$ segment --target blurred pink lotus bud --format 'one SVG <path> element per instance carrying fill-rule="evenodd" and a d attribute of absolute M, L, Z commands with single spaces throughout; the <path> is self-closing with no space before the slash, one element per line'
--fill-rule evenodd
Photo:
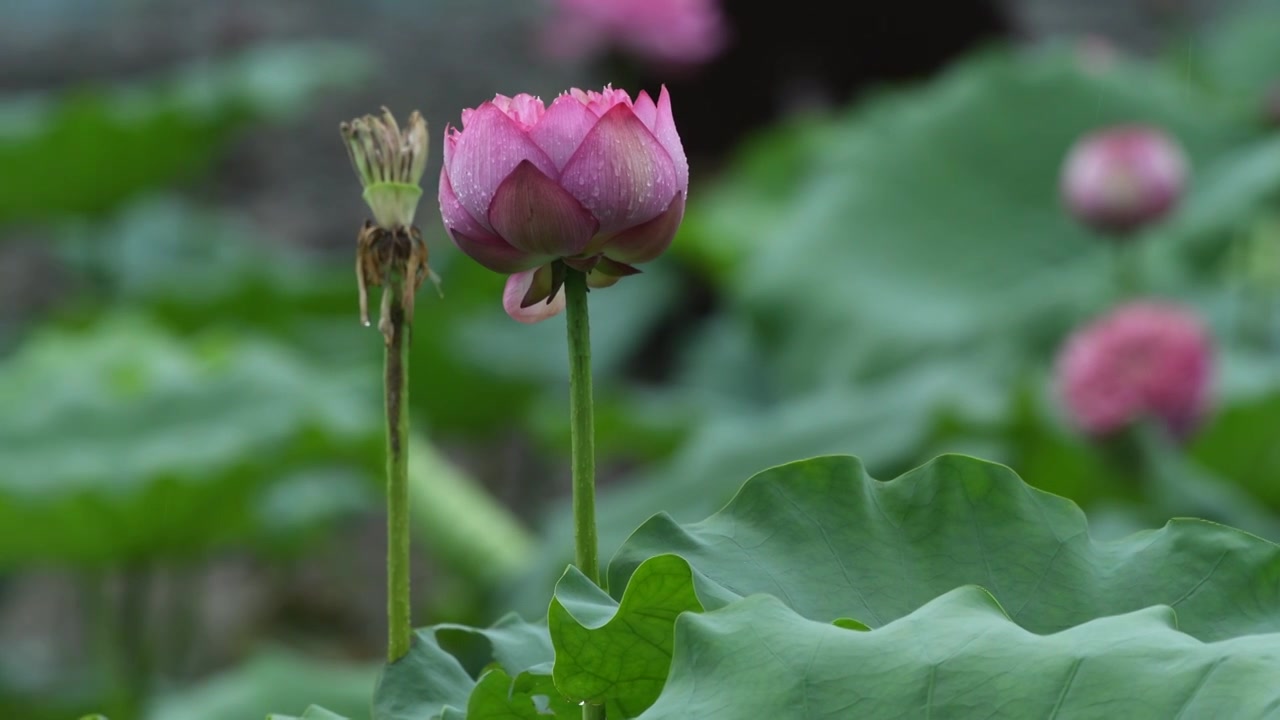
<path fill-rule="evenodd" d="M 1183 192 L 1188 173 L 1187 157 L 1175 140 L 1157 128 L 1142 126 L 1118 126 L 1093 133 L 1081 138 L 1071 149 L 1062 170 L 1061 191 L 1066 205 L 1078 220 L 1100 232 L 1117 237 L 1126 235 L 1159 220 L 1175 207 Z"/>
<path fill-rule="evenodd" d="M 1097 437 L 1112 435 L 1144 417 L 1160 422 L 1174 439 L 1186 440 L 1199 426 L 1208 409 L 1214 350 L 1206 329 L 1192 312 L 1175 305 L 1148 300 L 1123 305 L 1075 332 L 1064 345 L 1057 360 L 1057 379 L 1059 391 L 1071 421 L 1086 433 Z"/>
<path fill-rule="evenodd" d="M 723 49 L 726 37 L 725 24 L 718 0 L 555 0 L 556 11 L 546 26 L 543 41 L 547 52 L 554 57 L 573 59 L 595 54 L 615 46 L 644 60 L 663 64 L 694 65 L 708 61 Z"/>
<path fill-rule="evenodd" d="M 605 287 L 639 270 L 632 266 L 654 260 L 668 248 L 683 217 L 688 181 L 688 164 L 674 124 L 668 92 L 664 86 L 656 103 L 643 90 L 633 102 L 626 92 L 607 87 L 600 93 L 571 89 L 546 107 L 539 98 L 522 94 L 511 98 L 500 95 L 476 108 L 462 111 L 462 129 L 446 128 L 439 196 L 442 216 L 450 236 L 462 251 L 490 270 L 513 275 L 537 269 L 518 307 L 526 309 L 555 295 L 563 279 L 557 261 L 586 273 L 590 287 Z"/>

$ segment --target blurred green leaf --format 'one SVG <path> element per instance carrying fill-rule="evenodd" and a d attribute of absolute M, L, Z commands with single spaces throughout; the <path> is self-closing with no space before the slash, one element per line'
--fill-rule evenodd
<path fill-rule="evenodd" d="M 1234 482 L 1275 509 L 1280 510 L 1280 386 L 1271 392 L 1233 404 L 1223 410 L 1196 440 L 1190 449 L 1192 457 L 1204 467 Z"/>
<path fill-rule="evenodd" d="M 265 718 L 273 708 L 305 705 L 311 703 L 335 709 L 329 712 L 314 706 L 302 715 L 302 720 L 330 720 L 344 717 L 353 720 L 369 719 L 370 691 L 377 677 L 377 667 L 367 665 L 327 662 L 280 651 L 269 651 L 252 657 L 248 662 L 192 687 L 164 695 L 153 702 L 145 714 L 145 720 L 228 720 L 234 718 Z"/>
<path fill-rule="evenodd" d="M 1272 217 L 1280 194 L 1280 138 L 1268 138 L 1244 144 L 1204 162 L 1193 179 L 1193 188 L 1176 217 L 1153 231 L 1143 247 L 1148 294 L 1187 295 L 1194 289 L 1202 301 L 1214 302 L 1223 295 L 1224 285 L 1245 285 L 1244 272 L 1259 273 L 1258 268 L 1244 269 L 1241 265 L 1242 244 L 1259 232 L 1266 232 L 1265 220 Z"/>
<path fill-rule="evenodd" d="M 1246 130 L 1186 83 L 1146 65 L 1118 65 L 1103 72 L 1085 71 L 1068 53 L 1013 54 L 991 54 L 960 64 L 926 87 L 891 94 L 827 122 L 816 145 L 780 137 L 788 152 L 771 162 L 775 174 L 785 176 L 793 189 L 771 202 L 753 166 L 775 151 L 758 146 L 729 173 L 725 184 L 693 208 L 697 233 L 681 239 L 728 263 L 727 290 L 764 324 L 776 350 L 773 362 L 787 386 L 808 387 L 827 379 L 871 374 L 919 353 L 946 351 L 1017 336 L 1026 344 L 1064 329 L 1108 292 L 1107 246 L 1071 220 L 1061 208 L 1057 193 L 1059 167 L 1071 143 L 1085 132 L 1113 122 L 1152 122 L 1166 127 L 1183 142 L 1197 165 L 1247 138 Z M 746 223 L 727 221 L 741 212 L 760 219 Z"/>
<path fill-rule="evenodd" d="M 346 314 L 354 327 L 354 283 L 350 267 L 282 245 L 247 218 L 233 211 L 221 211 L 201 206 L 167 194 L 137 200 L 105 220 L 67 225 L 59 238 L 59 251 L 69 267 L 84 279 L 80 304 L 100 312 L 104 296 L 116 304 L 142 305 L 165 322 L 185 330 L 207 327 L 211 321 L 235 320 L 239 324 L 294 334 L 317 316 Z"/>
<path fill-rule="evenodd" d="M 559 456 L 568 448 L 568 345 L 562 316 L 535 325 L 517 325 L 500 308 L 503 279 L 460 258 L 468 267 L 460 282 L 468 282 L 475 270 L 498 279 L 484 281 L 484 294 L 471 312 L 453 321 L 447 331 L 453 340 L 427 352 L 448 351 L 451 363 L 463 363 L 472 374 L 485 374 L 469 386 L 440 387 L 437 391 L 449 394 L 432 401 L 438 418 L 466 411 L 496 411 L 500 416 L 485 421 L 488 425 L 518 424 L 531 429 Z M 644 267 L 644 273 L 605 290 L 591 292 L 591 367 L 595 377 L 598 412 L 597 440 L 601 456 L 649 457 L 671 451 L 673 415 L 645 402 L 643 393 L 627 388 L 624 377 L 655 329 L 677 306 L 681 296 L 680 277 L 662 261 Z M 456 301 L 451 290 L 448 302 Z"/>
<path fill-rule="evenodd" d="M 590 311 L 592 322 L 592 368 L 595 373 L 605 376 L 617 374 L 658 318 L 669 309 L 677 298 L 678 279 L 663 262 L 645 266 L 642 274 L 607 289 L 593 291 L 590 296 Z M 460 349 L 472 362 L 498 376 L 536 379 L 541 382 L 560 382 L 567 385 L 568 350 L 563 318 L 526 326 L 516 324 L 504 313 L 492 313 L 459 328 Z M 492 299 L 500 307 L 500 294 Z"/>
<path fill-rule="evenodd" d="M 1198 517 L 1239 528 L 1271 540 L 1280 540 L 1280 521 L 1275 512 L 1279 508 L 1272 486 L 1280 473 L 1280 462 L 1268 463 L 1280 417 L 1280 404 L 1243 401 L 1233 393 L 1225 411 L 1209 415 L 1206 426 L 1189 449 L 1170 443 L 1154 428 L 1137 427 L 1112 438 L 1091 439 L 1068 427 L 1047 395 L 1049 380 L 1040 377 L 1034 389 L 1024 393 L 1011 424 L 994 432 L 991 455 L 1034 480 L 1036 487 L 1072 498 L 1089 510 L 1091 519 L 1123 520 L 1122 527 L 1132 530 L 1159 526 L 1172 517 Z M 1236 354 L 1223 352 L 1228 362 Z"/>
<path fill-rule="evenodd" d="M 410 505 L 416 535 L 426 541 L 433 555 L 452 570 L 480 585 L 487 587 L 516 573 L 525 565 L 534 549 L 534 539 L 510 512 L 442 455 L 439 450 L 417 434 L 412 434 L 408 445 Z"/>
<path fill-rule="evenodd" d="M 369 58 L 350 46 L 325 43 L 265 46 L 224 60 L 197 63 L 155 79 L 115 88 L 83 88 L 10 99 L 0 104 L 0 202 L 0 223 L 60 216 L 101 213 L 142 192 L 190 178 L 206 168 L 232 133 L 254 119 L 279 119 L 297 113 L 316 93 L 337 87 L 351 87 L 369 72 Z"/>
<path fill-rule="evenodd" d="M 696 424 L 701 409 L 686 399 L 661 390 L 623 389 L 608 390 L 608 384 L 605 390 L 596 392 L 594 399 L 594 413 L 597 456 L 612 462 L 644 461 L 667 457 L 673 453 Z M 567 411 L 567 388 L 557 388 L 565 392 L 544 393 L 531 404 L 528 416 L 528 429 L 548 452 L 564 456 L 570 446 L 571 434 Z"/>
<path fill-rule="evenodd" d="M 1139 436 L 1144 463 L 1144 480 L 1149 484 L 1147 501 L 1156 515 L 1188 515 L 1233 526 L 1273 541 L 1280 541 L 1280 519 L 1245 488 L 1216 476 L 1207 468 L 1186 457 L 1181 447 L 1175 445 L 1151 428 L 1139 428 Z M 1275 468 L 1256 467 L 1252 469 L 1253 478 L 1268 478 L 1273 482 L 1280 477 Z M 1274 422 L 1280 415 L 1273 415 L 1270 419 Z"/>
<path fill-rule="evenodd" d="M 267 720 L 350 720 L 350 719 L 332 712 L 320 707 L 312 705 L 300 716 L 288 716 L 276 714 L 267 715 Z"/>
<path fill-rule="evenodd" d="M 1192 70 L 1245 117 L 1261 122 L 1266 91 L 1280 83 L 1280 46 L 1275 41 L 1275 29 L 1280 23 L 1280 3 L 1273 0 L 1251 0 L 1240 4 L 1236 12 L 1230 13 L 1212 25 L 1196 42 L 1187 58 Z"/>
<path fill-rule="evenodd" d="M 310 363 L 295 353 L 266 341 L 209 333 L 187 338 L 174 337 L 139 319 L 115 318 L 81 331 L 44 331 L 4 363 L 0 378 L 0 457 L 0 567 L 52 562 L 88 565 L 189 555 L 230 543 L 278 540 L 335 512 L 365 506 L 369 498 L 359 471 L 343 477 L 334 468 L 365 469 L 377 455 L 381 427 L 372 383 Z M 290 506 L 287 516 L 276 512 L 281 502 Z M 302 504 L 299 492 L 319 501 Z"/>

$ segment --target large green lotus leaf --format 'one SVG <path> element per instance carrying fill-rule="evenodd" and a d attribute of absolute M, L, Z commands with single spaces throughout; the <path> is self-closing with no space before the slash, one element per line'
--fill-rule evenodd
<path fill-rule="evenodd" d="M 549 677 L 545 674 L 546 666 L 542 666 L 539 673 L 528 672 L 522 673 L 513 680 L 502 668 L 494 668 L 482 675 L 469 699 L 465 715 L 446 712 L 441 720 L 547 720 L 552 717 L 561 720 L 581 718 L 582 714 L 579 706 L 564 700 L 557 692 Z"/>
<path fill-rule="evenodd" d="M 1280 623 L 1280 547 L 1246 533 L 1202 520 L 1180 520 L 1112 542 L 1093 539 L 1082 513 L 1070 501 L 1033 489 L 1002 465 L 947 455 L 890 482 L 874 481 L 853 457 L 823 457 L 774 468 L 751 479 L 724 509 L 703 521 L 680 526 L 662 514 L 639 528 L 610 562 L 607 593 L 570 567 L 556 588 L 545 629 L 516 622 L 512 633 L 444 626 L 420 631 L 410 656 L 387 667 L 377 694 L 378 720 L 419 718 L 536 717 L 535 710 L 563 718 L 582 700 L 605 705 L 611 717 L 665 717 L 679 707 L 700 717 L 787 717 L 808 692 L 856 692 L 850 678 L 868 676 L 868 708 L 915 708 L 930 701 L 962 717 L 969 694 L 997 693 L 1013 717 L 1027 708 L 1123 703 L 1133 699 L 1102 679 L 1133 676 L 1152 712 L 1138 717 L 1165 717 L 1168 703 L 1213 703 L 1257 681 L 1250 672 L 1272 672 Z M 488 639 L 494 661 L 477 682 L 460 661 L 439 646 L 440 629 L 459 629 Z M 748 612 L 754 624 L 735 632 L 707 631 L 691 650 L 688 625 Z M 799 629 L 824 627 L 863 638 L 868 645 L 834 645 L 849 661 L 826 660 L 827 642 Z M 874 668 L 832 680 L 805 683 L 814 668 L 859 667 L 860 652 Z M 748 690 L 714 675 L 718 663 L 701 660 L 731 656 L 758 661 L 732 667 Z M 1053 683 L 1020 677 L 1051 656 L 1064 665 Z M 1265 692 L 1234 699 L 1242 710 L 1273 701 Z M 1246 669 L 1218 680 L 1210 668 L 1237 661 Z M 793 636 L 802 662 L 774 643 Z M 842 694 L 829 701 L 807 698 L 814 708 L 851 700 Z M 1149 684 L 1185 672 L 1192 682 Z M 878 676 L 903 672 L 895 685 Z M 758 679 L 743 668 L 757 665 L 764 672 Z M 968 710 L 991 712 L 984 699 Z M 779 674 L 771 661 L 792 667 Z M 1088 657 L 1087 674 L 1075 661 Z"/>
<path fill-rule="evenodd" d="M 684 614 L 676 623 L 671 676 L 657 702 L 639 717 L 649 719 L 704 717 L 725 720 L 766 718 L 867 717 L 1023 718 L 1050 717 L 1162 719 L 1177 717 L 1271 717 L 1280 706 L 1280 687 L 1273 679 L 1280 670 L 1280 634 L 1259 634 L 1205 643 L 1179 630 L 1182 614 L 1164 605 L 1089 621 L 1051 634 L 1031 632 L 1012 620 L 986 590 L 968 585 L 944 594 L 914 612 L 865 633 L 805 618 L 774 597 L 754 596 L 707 614 Z"/>
<path fill-rule="evenodd" d="M 374 693 L 374 720 L 460 720 L 465 717 L 474 720 L 529 717 L 531 709 L 535 707 L 567 719 L 577 708 L 569 705 L 556 693 L 550 679 L 552 647 L 545 627 L 524 622 L 514 615 L 508 615 L 489 628 L 473 628 L 449 623 L 416 630 L 409 655 L 385 667 Z M 441 634 L 452 634 L 482 640 L 485 645 L 477 654 L 484 669 L 477 681 L 459 659 L 441 646 Z"/>
<path fill-rule="evenodd" d="M 198 62 L 159 77 L 126 86 L 62 91 L 6 98 L 0 107 L 0 223 L 106 211 L 137 193 L 190 177 L 207 167 L 231 133 L 254 119 L 277 119 L 297 111 L 321 90 L 352 86 L 367 74 L 370 60 L 355 48 L 325 42 L 261 47 L 218 62 Z"/>
<path fill-rule="evenodd" d="M 603 705 L 611 716 L 633 717 L 655 701 L 667 677 L 672 651 L 672 625 L 682 612 L 702 612 L 704 608 L 696 593 L 691 569 L 683 559 L 672 555 L 651 558 L 636 570 L 619 603 L 614 603 L 608 595 L 571 566 L 558 585 L 549 610 L 548 627 L 556 651 L 553 675 L 556 687 L 571 700 Z"/>
<path fill-rule="evenodd" d="M 706 580 L 735 595 L 775 594 L 805 617 L 823 621 L 849 616 L 876 628 L 910 613 L 937 596 L 965 584 L 987 587 L 1016 622 L 1034 633 L 1056 632 L 1096 618 L 1165 603 L 1178 611 L 1181 630 L 1207 642 L 1245 634 L 1280 631 L 1280 547 L 1241 531 L 1198 520 L 1173 520 L 1164 527 L 1107 543 L 1091 539 L 1083 513 L 1070 501 L 1026 486 L 1008 467 L 953 454 L 939 458 L 890 482 L 874 481 L 855 457 L 826 457 L 780 466 L 753 477 L 726 508 L 702 522 L 682 526 L 660 514 L 638 529 L 609 564 L 609 587 L 618 594 L 643 560 L 666 552 L 681 555 Z"/>
<path fill-rule="evenodd" d="M 827 457 L 780 466 L 752 478 L 725 509 L 702 522 L 680 525 L 661 514 L 638 529 L 609 564 L 608 594 L 594 588 L 572 568 L 558 585 L 548 620 L 556 652 L 555 683 L 570 700 L 599 702 L 624 717 L 635 717 L 661 695 L 671 657 L 673 619 L 684 613 L 714 610 L 752 594 L 772 594 L 801 616 L 824 624 L 851 618 L 872 628 L 886 627 L 960 586 L 975 585 L 990 589 L 1016 625 L 1036 635 L 1055 633 L 1101 618 L 1165 604 L 1177 611 L 1180 632 L 1205 643 L 1280 630 L 1280 547 L 1249 534 L 1204 521 L 1183 520 L 1112 542 L 1091 539 L 1083 514 L 1069 501 L 1031 488 L 1005 467 L 963 456 L 945 456 L 890 482 L 874 481 L 854 457 Z M 929 646 L 923 634 L 912 646 Z"/>
<path fill-rule="evenodd" d="M 305 720 L 331 720 L 344 717 L 353 720 L 369 719 L 369 691 L 377 676 L 377 668 L 366 664 L 338 663 L 319 661 L 280 651 L 271 651 L 255 656 L 240 666 L 186 689 L 165 694 L 153 701 L 143 716 L 146 720 L 227 720 L 231 718 L 264 718 L 274 708 L 304 705 L 314 703 L 334 710 L 327 714 L 319 709 L 310 709 L 301 717 Z"/>
<path fill-rule="evenodd" d="M 180 557 L 221 545 L 274 538 L 316 519 L 308 508 L 321 513 L 367 506 L 371 498 L 363 471 L 377 455 L 381 423 L 375 402 L 376 385 L 353 371 L 339 372 L 317 365 L 272 342 L 211 332 L 185 337 L 173 336 L 140 319 L 115 317 L 81 330 L 49 330 L 34 336 L 3 364 L 0 380 L 0 532 L 0 567 L 52 562 L 90 565 L 162 557 Z"/>

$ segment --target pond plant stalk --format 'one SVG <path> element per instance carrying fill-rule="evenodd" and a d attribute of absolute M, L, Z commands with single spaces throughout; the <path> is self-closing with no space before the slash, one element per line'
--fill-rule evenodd
<path fill-rule="evenodd" d="M 566 317 L 569 356 L 572 492 L 576 566 L 595 584 L 600 586 L 597 533 L 595 510 L 595 473 L 593 399 L 590 336 L 586 274 L 580 271 L 568 268 L 565 279 Z"/>
<path fill-rule="evenodd" d="M 409 356 L 408 325 L 405 321 L 405 308 L 396 298 L 404 280 L 395 279 L 383 293 L 391 298 L 387 318 L 384 378 L 386 425 L 386 452 L 388 531 L 387 540 L 388 622 L 388 661 L 395 661 L 408 653 L 412 629 L 410 603 L 410 577 L 409 496 L 407 462 L 408 417 L 407 413 Z"/>
<path fill-rule="evenodd" d="M 361 322 L 368 327 L 368 287 L 383 287 L 378 327 L 385 343 L 384 368 L 388 534 L 387 554 L 388 662 L 396 662 L 408 653 L 411 641 L 409 500 L 408 473 L 408 437 L 409 359 L 415 294 L 425 279 L 437 280 L 427 264 L 427 249 L 419 230 L 413 224 L 427 152 L 427 125 L 415 111 L 403 131 L 385 107 L 381 117 L 367 116 L 340 125 L 352 162 L 364 188 L 363 197 L 375 216 L 360 229 L 357 242 L 356 267 Z"/>

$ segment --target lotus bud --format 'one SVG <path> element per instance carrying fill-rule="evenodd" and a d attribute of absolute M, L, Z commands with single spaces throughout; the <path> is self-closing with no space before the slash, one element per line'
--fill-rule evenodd
<path fill-rule="evenodd" d="M 1178 204 L 1187 181 L 1188 163 L 1184 152 L 1174 139 L 1159 129 L 1143 126 L 1119 126 L 1093 133 L 1080 139 L 1070 151 L 1062 170 L 1061 190 L 1066 206 L 1080 222 L 1104 234 L 1120 238 L 1159 221 Z"/>
<path fill-rule="evenodd" d="M 522 323 L 547 318 L 559 310 L 554 302 L 535 312 L 515 313 L 510 301 L 517 289 L 524 289 L 516 310 L 526 310 L 557 295 L 567 266 L 586 273 L 589 287 L 604 288 L 640 270 L 634 266 L 657 259 L 670 245 L 683 216 L 688 185 L 688 164 L 675 126 L 668 91 L 663 88 L 656 102 L 643 90 L 634 100 L 624 91 L 606 87 L 600 92 L 569 90 L 547 105 L 530 95 L 500 96 L 462 114 L 462 129 L 447 127 L 439 192 L 441 214 L 450 237 L 463 252 L 490 270 L 514 276 L 538 269 L 537 275 L 509 281 L 503 306 Z"/>
<path fill-rule="evenodd" d="M 1209 334 L 1195 314 L 1174 304 L 1142 300 L 1122 306 L 1071 334 L 1058 356 L 1056 371 L 1059 393 L 1070 421 L 1084 433 L 1099 438 L 1114 435 L 1141 419 L 1151 419 L 1161 424 L 1173 439 L 1186 440 L 1200 425 L 1208 411 L 1214 351 Z"/>

